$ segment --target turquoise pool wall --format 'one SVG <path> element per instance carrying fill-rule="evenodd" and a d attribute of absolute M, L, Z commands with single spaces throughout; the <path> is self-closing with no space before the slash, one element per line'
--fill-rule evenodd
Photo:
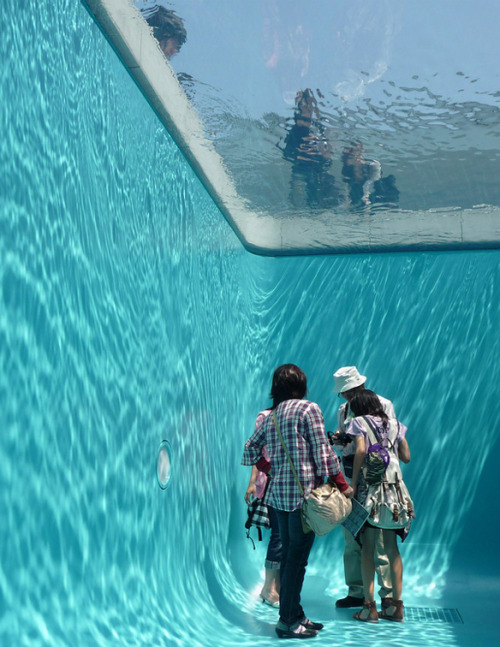
<path fill-rule="evenodd" d="M 495 252 L 272 259 L 250 256 L 241 246 L 81 5 L 71 2 L 19 4 L 10 0 L 2 12 L 0 115 L 3 135 L 0 150 L 2 181 L 0 216 L 0 486 L 0 645 L 224 645 L 272 643 L 272 618 L 248 606 L 261 577 L 262 545 L 253 551 L 243 532 L 244 507 L 241 500 L 249 470 L 239 466 L 242 444 L 251 430 L 255 413 L 266 403 L 271 373 L 276 364 L 293 360 L 309 374 L 310 397 L 321 403 L 329 429 L 335 424 L 331 374 L 338 365 L 355 362 L 369 377 L 368 384 L 392 400 L 409 429 L 414 459 L 405 472 L 417 504 L 418 520 L 404 549 L 408 603 L 447 605 L 458 586 L 487 588 L 498 596 L 499 571 L 484 492 L 493 492 L 497 478 L 494 457 L 499 444 L 497 427 L 499 253 Z M 339 533 L 316 543 L 308 574 L 328 606 L 342 590 Z M 172 480 L 165 493 L 156 484 L 156 451 L 165 437 L 172 446 Z M 347 645 L 357 637 L 346 617 L 335 625 Z M 447 630 L 434 637 L 434 644 L 467 644 Z"/>
<path fill-rule="evenodd" d="M 165 635 L 182 644 L 168 618 L 182 617 L 184 600 L 207 594 L 199 573 L 207 552 L 226 551 L 219 538 L 227 533 L 226 483 L 239 473 L 240 443 L 225 440 L 248 426 L 253 356 L 250 324 L 249 257 L 139 93 L 82 5 L 72 2 L 35 2 L 21 10 L 19 3 L 9 2 L 2 12 L 1 142 L 0 293 L 0 427 L 0 510 L 0 645 L 113 644 L 134 644 L 137 635 L 158 643 Z M 171 488 L 163 494 L 156 483 L 156 452 L 162 438 L 171 441 L 173 460 Z M 203 516 L 209 502 L 213 513 Z"/>
<path fill-rule="evenodd" d="M 495 252 L 459 253 L 362 255 L 350 257 L 276 259 L 268 261 L 267 278 L 262 272 L 259 286 L 268 282 L 265 325 L 276 364 L 289 359 L 302 366 L 309 376 L 310 397 L 321 404 L 328 429 L 335 429 L 337 405 L 342 401 L 332 394 L 332 373 L 338 366 L 356 364 L 367 378 L 367 385 L 394 401 L 398 417 L 408 426 L 413 459 L 405 471 L 420 512 L 405 550 L 408 554 L 407 576 L 412 578 L 413 590 L 430 597 L 442 595 L 450 563 L 480 575 L 498 576 L 495 542 L 489 536 L 489 501 L 480 491 L 495 479 L 494 454 L 500 443 L 496 421 L 499 411 L 497 383 L 500 369 L 495 359 L 499 350 L 499 324 L 500 256 Z"/>

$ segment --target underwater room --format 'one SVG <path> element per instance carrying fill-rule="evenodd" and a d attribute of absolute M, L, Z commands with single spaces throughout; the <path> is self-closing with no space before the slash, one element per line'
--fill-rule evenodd
<path fill-rule="evenodd" d="M 236 76 L 242 81 L 241 95 L 254 96 L 250 79 L 241 70 L 229 81 L 235 93 L 218 95 L 214 110 L 215 90 L 223 85 L 210 44 L 226 24 L 225 65 L 236 66 L 230 47 L 242 47 L 235 25 L 241 20 L 241 34 L 250 34 L 260 27 L 264 45 L 268 36 L 273 48 L 260 59 L 264 73 L 276 74 L 281 32 L 308 34 L 313 59 L 313 24 L 300 28 L 299 3 L 268 0 L 251 4 L 248 33 L 244 31 L 243 3 L 198 0 L 165 4 L 182 16 L 188 39 L 170 60 L 150 37 L 157 63 L 174 70 L 173 76 L 204 128 L 203 140 L 191 143 L 187 110 L 179 116 L 164 112 L 145 70 L 124 60 L 124 37 L 114 41 L 97 20 L 90 1 L 3 0 L 0 77 L 0 647 L 259 647 L 276 643 L 277 610 L 261 600 L 267 530 L 261 543 L 246 537 L 247 508 L 244 499 L 251 468 L 240 464 L 246 439 L 251 435 L 257 413 L 268 406 L 273 370 L 284 362 L 297 364 L 308 376 L 308 400 L 319 403 L 327 430 L 336 430 L 339 403 L 332 375 L 341 366 L 357 365 L 368 387 L 393 401 L 398 418 L 407 426 L 412 458 L 403 475 L 415 502 L 416 518 L 407 541 L 400 545 L 404 563 L 405 623 L 362 624 L 352 621 L 352 610 L 335 608 L 335 600 L 346 595 L 340 528 L 314 540 L 301 599 L 309 614 L 326 626 L 314 640 L 314 645 L 489 647 L 499 643 L 500 563 L 496 537 L 500 527 L 497 459 L 500 450 L 500 88 L 497 70 L 477 71 L 455 66 L 445 92 L 458 96 L 478 90 L 462 104 L 437 97 L 432 74 L 414 82 L 429 92 L 408 91 L 399 103 L 390 104 L 386 120 L 366 92 L 389 92 L 392 68 L 406 89 L 403 73 L 390 56 L 390 44 L 406 42 L 413 61 L 420 60 L 405 37 L 405 10 L 424 34 L 430 11 L 442 28 L 446 14 L 466 60 L 483 60 L 500 8 L 495 1 L 466 2 L 454 13 L 450 2 L 378 2 L 376 20 L 367 2 L 317 3 L 326 10 L 335 4 L 337 21 L 348 4 L 363 20 L 359 29 L 385 34 L 373 69 L 358 66 L 368 80 L 362 89 L 354 73 L 322 102 L 311 72 L 297 63 L 301 87 L 314 89 L 316 130 L 332 145 L 334 157 L 312 181 L 282 150 L 297 117 L 297 80 L 284 74 L 265 80 L 269 107 L 261 107 L 260 99 L 240 114 Z M 351 140 L 363 141 L 374 174 L 369 196 L 358 206 L 341 171 L 340 156 Z M 344 25 L 341 65 L 358 50 L 352 14 Z M 397 180 L 399 200 L 378 200 L 375 183 L 392 175 Z M 491 25 L 476 49 L 461 28 Z M 394 125 L 406 108 L 417 122 L 421 117 L 430 129 Z M 419 40 L 425 54 L 450 53 L 433 40 Z M 206 30 L 205 58 L 190 58 L 199 45 L 194 35 Z M 408 158 L 409 149 L 421 144 L 426 164 Z M 424 94 L 428 112 L 414 116 L 414 103 Z M 123 13 L 137 10 L 129 0 L 113 0 Z M 234 142 L 246 132 L 248 148 L 234 153 Z M 388 132 L 383 144 L 376 148 L 377 132 Z M 440 138 L 439 155 L 431 153 L 434 137 Z"/>

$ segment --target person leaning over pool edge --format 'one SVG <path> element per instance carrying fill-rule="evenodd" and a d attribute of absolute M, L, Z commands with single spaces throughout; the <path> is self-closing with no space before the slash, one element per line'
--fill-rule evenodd
<path fill-rule="evenodd" d="M 253 465 L 260 459 L 263 446 L 267 445 L 273 476 L 263 502 L 277 510 L 282 545 L 282 558 L 280 570 L 280 617 L 275 629 L 279 638 L 311 638 L 324 626 L 307 618 L 300 603 L 300 596 L 309 555 L 315 536 L 313 532 L 305 533 L 302 527 L 301 512 L 303 500 L 274 423 L 274 413 L 282 435 L 301 482 L 306 496 L 327 477 L 329 481 L 335 483 L 346 497 L 352 498 L 352 489 L 342 475 L 336 455 L 329 446 L 325 433 L 322 412 L 317 404 L 303 399 L 307 391 L 307 379 L 302 370 L 293 364 L 285 364 L 276 369 L 273 376 L 271 392 L 273 414 L 267 416 L 246 443 L 242 459 L 242 465 Z"/>
<path fill-rule="evenodd" d="M 162 5 L 156 4 L 152 6 L 143 6 L 136 1 L 136 5 L 139 9 L 143 17 L 152 29 L 153 36 L 157 40 L 161 50 L 167 59 L 170 59 L 179 52 L 187 37 L 187 33 L 182 18 L 176 15 L 175 11 L 168 9 Z"/>
<path fill-rule="evenodd" d="M 342 449 L 342 468 L 347 481 L 351 483 L 355 446 L 351 438 L 346 437 L 346 430 L 354 416 L 350 408 L 350 403 L 354 396 L 365 389 L 366 377 L 359 374 L 356 366 L 347 366 L 338 369 L 333 375 L 334 379 L 334 392 L 346 400 L 338 409 L 338 429 L 333 438 L 333 445 Z M 340 608 L 362 607 L 363 601 L 363 585 L 361 563 L 361 547 L 351 533 L 342 527 L 345 543 L 343 559 L 344 565 L 345 582 L 348 588 L 348 595 L 336 601 L 336 606 Z M 389 567 L 389 561 L 384 549 L 382 532 L 377 532 L 375 562 L 382 608 L 386 608 L 392 600 L 392 585 Z M 392 402 L 378 395 L 384 411 L 389 419 L 396 418 Z"/>

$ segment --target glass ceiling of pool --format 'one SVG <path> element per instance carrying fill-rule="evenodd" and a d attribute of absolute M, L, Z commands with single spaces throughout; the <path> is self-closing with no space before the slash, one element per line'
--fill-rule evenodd
<path fill-rule="evenodd" d="M 253 0 L 181 0 L 175 1 L 85 0 L 90 9 L 247 248 L 263 255 L 500 247 L 500 41 L 498 37 L 499 1 L 410 0 Z"/>

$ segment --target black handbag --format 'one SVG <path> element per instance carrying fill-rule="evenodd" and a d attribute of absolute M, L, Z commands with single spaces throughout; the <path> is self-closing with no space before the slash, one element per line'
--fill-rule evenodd
<path fill-rule="evenodd" d="M 247 519 L 245 523 L 245 527 L 247 530 L 246 536 L 251 540 L 255 550 L 255 545 L 251 536 L 250 535 L 250 531 L 253 526 L 257 527 L 258 541 L 262 541 L 262 528 L 270 528 L 270 520 L 268 506 L 263 502 L 269 483 L 270 478 L 268 477 L 264 493 L 261 498 L 256 498 L 247 506 Z"/>

